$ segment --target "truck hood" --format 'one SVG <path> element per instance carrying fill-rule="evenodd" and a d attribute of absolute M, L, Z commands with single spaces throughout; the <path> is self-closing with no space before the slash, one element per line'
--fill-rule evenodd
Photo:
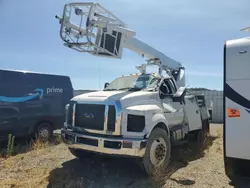
<path fill-rule="evenodd" d="M 95 102 L 102 102 L 108 99 L 111 100 L 118 100 L 122 98 L 124 96 L 130 92 L 124 91 L 95 91 L 97 92 L 92 92 L 79 95 L 75 96 L 72 100 L 82 102 L 92 101 Z"/>
<path fill-rule="evenodd" d="M 95 91 L 97 92 L 92 92 L 83 94 L 76 96 L 72 99 L 73 101 L 84 102 L 95 102 L 114 101 L 120 101 L 123 106 L 125 105 L 126 107 L 128 104 L 129 103 L 134 102 L 136 103 L 141 102 L 146 100 L 147 101 L 146 105 L 147 104 L 151 101 L 149 100 L 152 99 L 156 100 L 158 97 L 158 92 L 146 91 Z"/>

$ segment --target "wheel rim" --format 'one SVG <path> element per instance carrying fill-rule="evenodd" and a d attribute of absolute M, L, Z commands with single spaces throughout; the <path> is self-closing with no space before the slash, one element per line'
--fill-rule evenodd
<path fill-rule="evenodd" d="M 43 128 L 39 129 L 39 137 L 44 139 L 48 139 L 49 137 L 49 130 L 46 128 Z"/>
<path fill-rule="evenodd" d="M 158 138 L 154 140 L 151 146 L 150 151 L 150 158 L 152 163 L 155 167 L 159 167 L 163 163 L 166 158 L 167 148 L 167 146 L 164 139 L 162 138 Z"/>

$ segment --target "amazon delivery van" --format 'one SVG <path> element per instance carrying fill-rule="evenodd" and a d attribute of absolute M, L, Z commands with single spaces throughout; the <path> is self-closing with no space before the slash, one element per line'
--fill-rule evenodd
<path fill-rule="evenodd" d="M 65 107 L 73 96 L 73 89 L 71 81 L 68 76 L 54 75 L 35 73 L 20 71 L 1 70 L 0 68 L 0 140 L 4 140 L 8 138 L 8 134 L 11 134 L 17 137 L 36 136 L 42 139 L 49 140 L 53 135 L 53 130 L 59 128 L 63 125 L 65 117 Z"/>

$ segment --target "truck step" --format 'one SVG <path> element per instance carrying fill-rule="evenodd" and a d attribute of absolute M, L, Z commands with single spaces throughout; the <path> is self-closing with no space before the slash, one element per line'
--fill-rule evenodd
<path fill-rule="evenodd" d="M 187 142 L 186 139 L 185 127 L 182 125 L 176 125 L 170 128 L 171 142 L 173 146 L 177 146 L 185 144 Z"/>
<path fill-rule="evenodd" d="M 193 133 L 191 134 L 187 134 L 186 137 L 187 141 L 195 141 L 197 137 L 197 135 Z"/>

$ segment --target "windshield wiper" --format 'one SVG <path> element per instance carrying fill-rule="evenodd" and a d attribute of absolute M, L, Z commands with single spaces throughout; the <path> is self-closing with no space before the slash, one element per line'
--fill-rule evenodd
<path fill-rule="evenodd" d="M 120 88 L 117 90 L 124 90 L 129 89 L 127 90 L 132 89 L 130 87 L 126 87 L 124 88 Z"/>
<path fill-rule="evenodd" d="M 142 88 L 129 88 L 129 91 L 138 91 L 142 90 Z"/>
<path fill-rule="evenodd" d="M 119 89 L 104 89 L 104 91 L 117 91 Z"/>
<path fill-rule="evenodd" d="M 127 89 L 129 91 L 139 91 L 143 89 L 141 88 L 134 88 L 129 87 L 125 88 L 121 88 L 118 90 L 126 90 Z"/>
<path fill-rule="evenodd" d="M 126 88 L 112 89 L 104 89 L 104 91 L 112 91 L 125 90 L 134 91 L 138 91 L 142 90 L 142 88 L 138 88 L 124 87 Z"/>

